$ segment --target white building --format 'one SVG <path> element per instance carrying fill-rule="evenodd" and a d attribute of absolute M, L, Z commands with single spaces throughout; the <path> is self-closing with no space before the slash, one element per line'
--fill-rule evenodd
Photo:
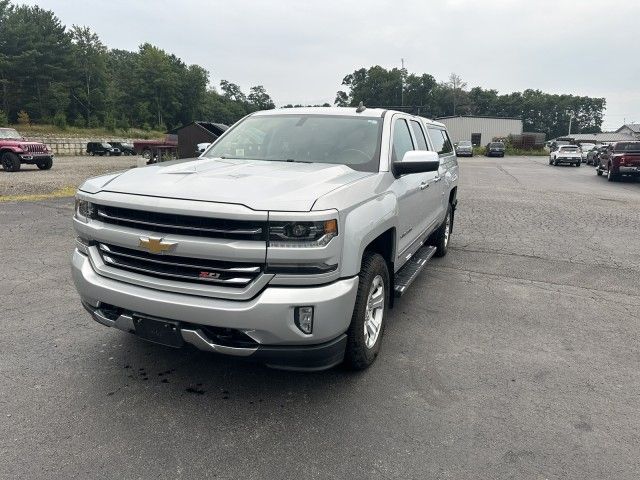
<path fill-rule="evenodd" d="M 523 121 L 519 118 L 475 116 L 450 116 L 437 118 L 437 121 L 444 123 L 453 142 L 457 143 L 463 140 L 470 140 L 474 145 L 481 146 L 486 145 L 495 138 L 505 138 L 510 135 L 523 134 Z"/>
<path fill-rule="evenodd" d="M 624 125 L 617 130 L 616 129 L 616 133 L 624 133 L 632 136 L 636 138 L 634 139 L 640 140 L 640 124 L 636 123 L 632 123 Z"/>

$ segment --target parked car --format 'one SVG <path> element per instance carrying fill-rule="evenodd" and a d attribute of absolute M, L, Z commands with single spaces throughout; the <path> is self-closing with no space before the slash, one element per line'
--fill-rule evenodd
<path fill-rule="evenodd" d="M 199 154 L 203 153 L 211 144 L 211 142 L 206 142 L 202 143 L 198 143 L 197 146 L 197 150 Z"/>
<path fill-rule="evenodd" d="M 555 140 L 547 142 L 550 152 L 552 152 L 556 150 L 561 146 L 566 145 L 570 145 L 572 144 L 568 141 L 562 140 Z"/>
<path fill-rule="evenodd" d="M 581 151 L 582 163 L 586 163 L 588 152 L 595 148 L 595 144 L 591 143 L 582 143 L 579 145 Z"/>
<path fill-rule="evenodd" d="M 109 156 L 116 155 L 116 156 L 121 154 L 120 148 L 113 147 L 110 143 L 104 142 L 88 142 L 87 145 L 86 152 L 90 155 Z"/>
<path fill-rule="evenodd" d="M 473 146 L 471 142 L 472 141 L 468 141 L 464 140 L 459 142 L 456 146 L 456 152 L 457 156 L 464 156 L 473 157 Z"/>
<path fill-rule="evenodd" d="M 456 210 L 459 167 L 445 125 L 404 112 L 359 108 L 302 108 L 256 112 L 244 118 L 220 136 L 201 158 L 169 165 L 154 165 L 88 179 L 78 190 L 73 224 L 78 236 L 72 259 L 72 275 L 83 304 L 97 322 L 132 333 L 150 341 L 175 347 L 191 344 L 203 350 L 252 359 L 280 369 L 321 370 L 345 362 L 354 369 L 365 369 L 377 358 L 393 298 L 403 294 L 430 258 L 447 254 Z"/>
<path fill-rule="evenodd" d="M 606 172 L 609 181 L 617 181 L 623 176 L 640 177 L 640 141 L 630 141 L 626 142 L 618 142 L 607 147 L 600 155 L 596 171 L 599 176 Z"/>
<path fill-rule="evenodd" d="M 489 157 L 496 156 L 500 157 L 504 157 L 505 153 L 505 144 L 502 142 L 490 142 L 486 147 L 485 154 Z"/>
<path fill-rule="evenodd" d="M 587 153 L 586 164 L 595 166 L 597 163 L 597 156 L 600 151 L 604 146 L 601 144 L 597 144 Z"/>
<path fill-rule="evenodd" d="M 134 147 L 132 143 L 122 142 L 109 142 L 112 147 L 115 148 L 119 149 L 122 155 L 135 155 L 135 151 Z"/>
<path fill-rule="evenodd" d="M 555 150 L 550 153 L 549 161 L 549 165 L 553 165 L 556 166 L 562 164 L 567 164 L 576 166 L 580 167 L 582 160 L 581 152 L 579 146 L 575 145 L 562 145 Z"/>
<path fill-rule="evenodd" d="M 20 170 L 22 164 L 28 164 L 35 165 L 41 170 L 47 170 L 51 168 L 53 163 L 53 154 L 49 148 L 45 144 L 38 142 L 32 142 L 25 140 L 14 128 L 0 128 L 0 161 L 4 170 L 10 172 L 15 172 Z"/>

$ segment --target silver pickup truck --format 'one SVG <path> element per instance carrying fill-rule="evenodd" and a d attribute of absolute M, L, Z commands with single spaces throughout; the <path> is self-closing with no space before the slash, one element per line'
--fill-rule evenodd
<path fill-rule="evenodd" d="M 403 112 L 362 108 L 310 108 L 273 110 L 253 113 L 231 127 L 197 159 L 174 161 L 89 179 L 78 189 L 74 219 L 77 238 L 72 258 L 72 275 L 83 305 L 97 322 L 129 332 L 147 340 L 174 347 L 190 344 L 202 350 L 253 359 L 272 367 L 299 370 L 322 370 L 344 362 L 355 370 L 368 367 L 378 355 L 388 312 L 396 297 L 401 296 L 432 256 L 446 255 L 457 202 L 458 165 L 453 146 L 443 124 Z"/>

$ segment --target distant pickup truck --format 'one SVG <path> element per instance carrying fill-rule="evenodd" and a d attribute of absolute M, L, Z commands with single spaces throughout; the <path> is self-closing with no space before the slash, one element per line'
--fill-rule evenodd
<path fill-rule="evenodd" d="M 273 367 L 298 370 L 322 370 L 344 362 L 356 370 L 371 366 L 379 352 L 389 308 L 408 288 L 431 257 L 446 255 L 452 231 L 457 200 L 459 167 L 453 145 L 443 124 L 397 111 L 360 108 L 305 108 L 256 112 L 232 126 L 197 159 L 158 164 L 86 180 L 77 192 L 74 222 L 77 238 L 72 260 L 72 275 L 83 304 L 97 322 L 135 334 L 146 340 L 174 347 L 190 344 L 206 351 L 253 359 Z M 428 290 L 414 298 L 429 299 Z"/>
<path fill-rule="evenodd" d="M 177 135 L 167 133 L 164 140 L 138 140 L 133 142 L 133 149 L 137 155 L 140 155 L 150 163 L 153 163 L 157 156 L 161 155 L 166 152 L 169 153 L 175 153 L 178 145 Z"/>

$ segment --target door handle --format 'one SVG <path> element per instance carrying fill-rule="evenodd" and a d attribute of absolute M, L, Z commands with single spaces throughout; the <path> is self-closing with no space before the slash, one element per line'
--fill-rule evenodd
<path fill-rule="evenodd" d="M 430 184 L 424 181 L 422 182 L 421 182 L 420 186 L 420 190 L 423 190 L 429 187 Z"/>
<path fill-rule="evenodd" d="M 442 178 L 443 177 L 438 176 L 434 178 L 434 183 L 435 183 L 439 182 Z"/>

